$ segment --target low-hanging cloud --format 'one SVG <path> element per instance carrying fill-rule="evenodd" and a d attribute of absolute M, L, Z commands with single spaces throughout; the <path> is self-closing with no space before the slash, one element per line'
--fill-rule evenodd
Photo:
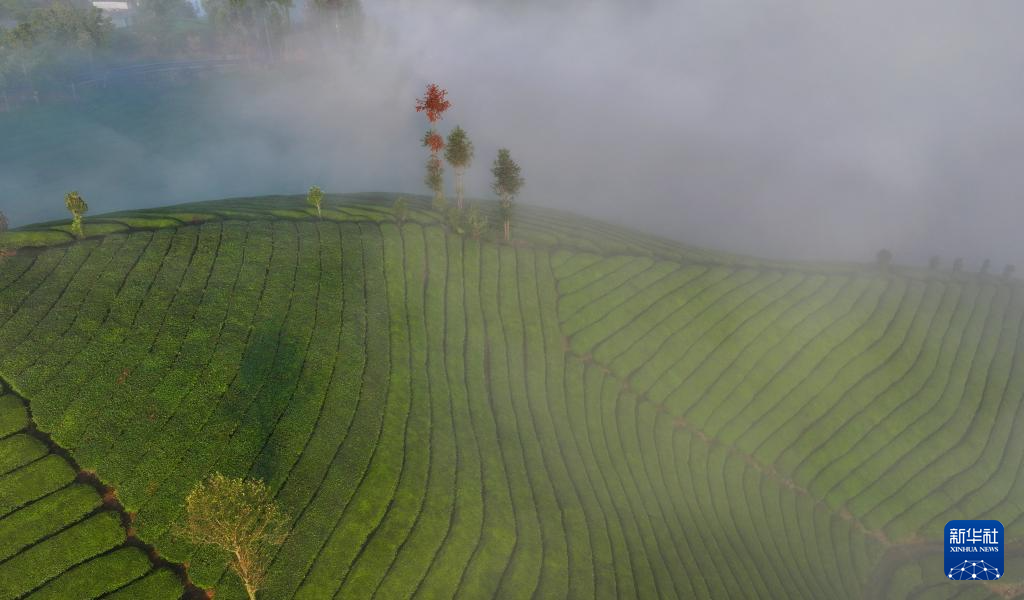
<path fill-rule="evenodd" d="M 949 0 L 827 3 L 808 0 L 737 2 L 658 0 L 643 2 L 578 1 L 517 4 L 469 1 L 364 0 L 362 28 L 351 42 L 329 53 L 315 39 L 295 38 L 310 59 L 259 78 L 228 78 L 192 102 L 198 130 L 171 145 L 125 132 L 100 136 L 111 153 L 125 155 L 116 170 L 106 161 L 88 170 L 83 191 L 96 211 L 245 194 L 299 193 L 313 183 L 334 191 L 420 191 L 425 150 L 417 144 L 427 121 L 411 109 L 426 82 L 436 81 L 449 90 L 453 105 L 440 130 L 462 124 L 476 144 L 477 158 L 466 179 L 470 195 L 489 196 L 489 166 L 498 147 L 509 147 L 528 178 L 522 201 L 588 214 L 708 247 L 778 258 L 868 260 L 883 246 L 895 251 L 898 261 L 921 262 L 933 254 L 999 263 L 1024 260 L 1017 224 L 1024 219 L 1023 121 L 1019 106 L 1024 93 L 1024 47 L 1014 29 L 1024 16 L 1024 6 L 1006 1 L 966 3 Z M 50 180 L 70 189 L 84 172 L 51 165 Z M 0 184 L 33 191 L 32 177 L 0 168 Z M 59 198 L 52 212 L 9 209 L 17 221 L 60 216 Z"/>

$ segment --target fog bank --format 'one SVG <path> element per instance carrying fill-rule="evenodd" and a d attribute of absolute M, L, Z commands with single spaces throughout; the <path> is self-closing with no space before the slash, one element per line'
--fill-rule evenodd
<path fill-rule="evenodd" d="M 583 213 L 712 248 L 778 258 L 868 260 L 883 246 L 895 252 L 897 262 L 924 262 L 931 254 L 981 261 L 1024 263 L 1021 237 L 1024 143 L 1020 98 L 1024 97 L 1024 44 L 1014 30 L 1024 17 L 1020 3 L 931 1 L 831 3 L 806 1 L 733 3 L 680 1 L 539 3 L 511 8 L 493 2 L 364 0 L 362 31 L 346 47 L 325 53 L 317 40 L 295 39 L 309 59 L 261 76 L 232 77 L 151 112 L 169 125 L 120 127 L 108 121 L 90 126 L 88 150 L 55 152 L 52 162 L 30 169 L 18 161 L 0 166 L 0 206 L 16 224 L 63 216 L 59 190 L 79 188 L 96 212 L 236 195 L 299 193 L 313 183 L 332 191 L 425 191 L 421 174 L 426 151 L 417 144 L 427 121 L 412 108 L 425 83 L 435 81 L 448 89 L 453 105 L 439 129 L 462 125 L 476 144 L 477 156 L 466 183 L 469 195 L 489 196 L 489 167 L 498 147 L 510 147 L 527 180 L 521 201 Z"/>

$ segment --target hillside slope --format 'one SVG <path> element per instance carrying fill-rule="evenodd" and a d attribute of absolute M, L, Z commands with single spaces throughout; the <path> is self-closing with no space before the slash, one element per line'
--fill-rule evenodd
<path fill-rule="evenodd" d="M 857 265 L 790 265 L 702 251 L 550 211 L 523 209 L 515 229 L 519 245 L 479 242 L 448 234 L 422 204 L 403 227 L 395 224 L 381 194 L 331 198 L 321 222 L 296 198 L 246 199 L 126 213 L 87 220 L 88 240 L 69 244 L 64 224 L 45 224 L 10 233 L 6 243 L 26 246 L 0 265 L 0 376 L 30 402 L 36 425 L 118 492 L 138 534 L 170 560 L 188 562 L 191 579 L 230 599 L 243 593 L 215 556 L 183 544 L 168 533 L 190 485 L 212 470 L 264 478 L 295 520 L 292 534 L 275 559 L 266 598 L 384 597 L 951 597 L 1008 594 L 1013 581 L 991 586 L 952 584 L 940 574 L 942 525 L 951 518 L 998 518 L 1016 541 L 1006 567 L 1012 581 L 1021 578 L 1019 532 L 1024 520 L 1020 399 L 1024 388 L 1021 284 L 988 276 L 896 269 L 888 273 Z"/>

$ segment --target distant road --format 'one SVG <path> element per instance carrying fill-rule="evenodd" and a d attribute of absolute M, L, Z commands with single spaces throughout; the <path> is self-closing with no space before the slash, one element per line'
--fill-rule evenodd
<path fill-rule="evenodd" d="M 218 58 L 213 59 L 165 61 L 148 63 L 127 65 L 90 73 L 85 78 L 73 80 L 72 85 L 85 86 L 99 83 L 103 84 L 117 80 L 129 79 L 164 73 L 197 71 L 235 67 L 246 63 L 246 59 L 238 58 Z"/>

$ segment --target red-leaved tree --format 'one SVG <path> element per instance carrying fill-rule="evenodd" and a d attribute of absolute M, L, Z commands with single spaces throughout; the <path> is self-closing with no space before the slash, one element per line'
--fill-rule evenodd
<path fill-rule="evenodd" d="M 436 84 L 431 83 L 427 85 L 426 92 L 424 98 L 417 99 L 416 108 L 416 112 L 425 112 L 428 119 L 431 125 L 442 118 L 443 113 L 450 108 L 451 104 L 446 98 L 448 92 Z"/>
<path fill-rule="evenodd" d="M 429 148 L 432 155 L 436 155 L 443 149 L 445 144 L 444 139 L 441 135 L 432 129 L 426 132 L 422 141 L 423 145 Z"/>
<path fill-rule="evenodd" d="M 444 147 L 444 139 L 434 128 L 434 124 L 441 119 L 445 111 L 449 110 L 451 103 L 446 97 L 448 92 L 436 84 L 431 83 L 427 85 L 425 94 L 423 98 L 418 98 L 416 102 L 416 111 L 425 113 L 428 119 L 430 127 L 422 139 L 422 144 L 431 150 L 431 158 L 427 165 L 426 181 L 434 194 L 434 206 L 440 210 L 444 208 L 444 190 L 442 173 L 443 169 L 438 154 Z"/>

